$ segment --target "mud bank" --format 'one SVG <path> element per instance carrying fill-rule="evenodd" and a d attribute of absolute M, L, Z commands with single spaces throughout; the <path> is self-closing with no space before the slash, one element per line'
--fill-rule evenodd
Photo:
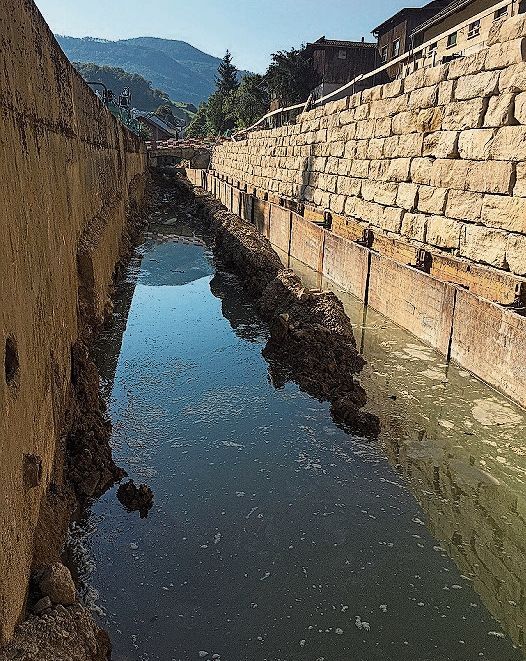
<path fill-rule="evenodd" d="M 351 324 L 340 301 L 334 293 L 307 289 L 295 273 L 285 268 L 268 240 L 259 233 L 256 228 L 225 209 L 220 202 L 201 189 L 195 189 L 182 177 L 167 174 L 157 178 L 158 186 L 175 189 L 177 197 L 186 204 L 189 216 L 201 222 L 206 231 L 214 237 L 214 255 L 239 275 L 247 289 L 255 299 L 259 315 L 269 323 L 271 336 L 262 354 L 270 365 L 270 375 L 276 387 L 293 380 L 302 390 L 322 401 L 330 401 L 334 420 L 355 432 L 368 436 L 376 436 L 379 430 L 379 422 L 376 417 L 361 410 L 366 402 L 366 393 L 353 376 L 361 371 L 365 362 L 357 350 Z"/>

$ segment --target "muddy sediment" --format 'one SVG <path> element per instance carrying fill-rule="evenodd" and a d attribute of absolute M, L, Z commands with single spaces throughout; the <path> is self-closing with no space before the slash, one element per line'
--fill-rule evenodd
<path fill-rule="evenodd" d="M 288 381 L 295 381 L 302 390 L 322 401 L 329 401 L 334 420 L 352 432 L 368 436 L 377 436 L 380 422 L 375 416 L 361 410 L 366 402 L 366 393 L 354 377 L 366 363 L 357 350 L 350 320 L 345 313 L 343 305 L 334 293 L 309 290 L 303 286 L 299 277 L 292 271 L 285 268 L 268 240 L 259 233 L 256 228 L 225 209 L 220 202 L 201 189 L 195 189 L 182 177 L 174 174 L 156 178 L 161 187 L 172 187 L 192 218 L 198 220 L 214 238 L 214 255 L 239 275 L 244 285 L 256 301 L 258 313 L 269 323 L 271 336 L 262 354 L 269 364 L 271 377 L 277 388 Z"/>

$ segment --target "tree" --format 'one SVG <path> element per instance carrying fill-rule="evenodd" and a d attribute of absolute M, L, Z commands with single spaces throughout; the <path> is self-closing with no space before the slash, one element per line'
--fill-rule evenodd
<path fill-rule="evenodd" d="M 216 91 L 223 95 L 227 95 L 236 90 L 238 86 L 237 69 L 232 62 L 232 56 L 229 50 L 227 50 L 224 57 L 219 65 L 216 80 Z"/>
<path fill-rule="evenodd" d="M 268 111 L 269 103 L 269 96 L 267 83 L 264 77 L 258 74 L 246 74 L 242 80 L 236 92 L 235 106 L 236 124 L 238 128 L 245 128 L 252 125 Z"/>
<path fill-rule="evenodd" d="M 319 83 L 319 76 L 315 70 L 312 61 L 306 54 L 306 49 L 303 45 L 300 49 L 292 49 L 288 51 L 279 51 L 272 55 L 272 61 L 265 75 L 271 97 L 278 99 L 286 106 L 297 104 L 307 100 L 310 93 Z"/>
<path fill-rule="evenodd" d="M 218 90 L 210 97 L 207 103 L 207 122 L 209 134 L 216 135 L 222 135 L 233 130 L 236 126 L 235 105 L 235 92 L 222 93 Z"/>
<path fill-rule="evenodd" d="M 206 137 L 208 133 L 207 114 L 208 106 L 207 102 L 202 102 L 199 107 L 195 115 L 186 130 L 186 135 L 193 138 L 202 137 Z"/>

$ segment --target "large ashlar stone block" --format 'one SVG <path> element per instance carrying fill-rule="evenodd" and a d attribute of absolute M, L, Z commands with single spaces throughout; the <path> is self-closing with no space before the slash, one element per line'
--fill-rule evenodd
<path fill-rule="evenodd" d="M 518 163 L 516 166 L 516 180 L 515 185 L 513 189 L 513 196 L 526 197 L 526 163 Z"/>
<path fill-rule="evenodd" d="M 392 118 L 380 118 L 375 121 L 374 126 L 374 137 L 387 137 L 391 136 L 392 132 Z"/>
<path fill-rule="evenodd" d="M 331 211 L 337 214 L 340 214 L 344 212 L 345 205 L 347 197 L 345 195 L 337 194 L 332 194 L 330 198 L 329 207 Z"/>
<path fill-rule="evenodd" d="M 445 112 L 442 124 L 443 130 L 464 130 L 481 127 L 486 109 L 486 101 L 481 98 L 464 101 L 460 101 L 448 104 L 445 108 Z"/>
<path fill-rule="evenodd" d="M 420 132 L 427 133 L 439 131 L 441 128 L 444 115 L 444 107 L 433 107 L 429 108 L 423 109 L 418 113 L 415 124 L 415 131 Z"/>
<path fill-rule="evenodd" d="M 485 67 L 486 51 L 485 49 L 472 55 L 464 57 L 461 57 L 450 62 L 448 77 L 450 79 L 455 79 L 459 77 L 476 73 L 483 71 Z"/>
<path fill-rule="evenodd" d="M 409 134 L 417 131 L 417 127 L 418 111 L 414 110 L 402 112 L 392 118 L 392 134 L 397 135 Z"/>
<path fill-rule="evenodd" d="M 516 121 L 523 125 L 526 125 L 526 91 L 518 94 L 515 98 L 514 102 L 513 115 Z"/>
<path fill-rule="evenodd" d="M 446 105 L 454 100 L 454 92 L 456 81 L 454 80 L 445 80 L 440 82 L 438 88 L 438 105 L 441 106 Z"/>
<path fill-rule="evenodd" d="M 426 242 L 441 248 L 453 250 L 459 250 L 461 231 L 464 225 L 460 221 L 435 215 L 428 218 L 427 223 Z"/>
<path fill-rule="evenodd" d="M 514 173 L 513 166 L 510 162 L 460 160 L 446 159 L 414 158 L 411 164 L 411 180 L 416 183 L 460 190 L 470 190 L 476 192 L 499 193 L 506 194 L 510 192 Z"/>
<path fill-rule="evenodd" d="M 411 239 L 423 242 L 426 242 L 427 216 L 423 214 L 413 213 L 406 213 L 403 217 L 401 229 L 401 234 Z"/>
<path fill-rule="evenodd" d="M 373 160 L 370 162 L 369 173 L 369 177 L 374 180 L 381 181 L 391 181 L 400 182 L 409 180 L 411 158 L 396 158 L 394 159 L 389 159 Z"/>
<path fill-rule="evenodd" d="M 361 192 L 362 179 L 351 177 L 343 176 L 345 177 L 339 176 L 337 183 L 337 193 L 345 195 L 360 196 Z"/>
<path fill-rule="evenodd" d="M 472 99 L 482 97 L 491 96 L 497 94 L 498 90 L 500 71 L 485 71 L 477 74 L 462 76 L 457 80 L 455 91 L 455 99 L 459 101 Z"/>
<path fill-rule="evenodd" d="M 397 206 L 411 212 L 415 209 L 417 201 L 418 185 L 411 183 L 399 183 L 398 192 L 396 202 Z"/>
<path fill-rule="evenodd" d="M 526 233 L 526 198 L 495 195 L 486 195 L 484 197 L 481 214 L 481 221 L 484 225 L 489 227 L 508 230 L 513 232 Z"/>
<path fill-rule="evenodd" d="M 389 138 L 386 138 L 383 147 L 383 156 L 386 158 L 403 158 L 421 156 L 423 145 L 423 134 L 419 133 L 413 133 L 400 136 L 396 135 Z"/>
<path fill-rule="evenodd" d="M 473 129 L 460 132 L 458 147 L 460 157 L 464 159 L 479 160 L 487 160 L 490 155 L 490 150 L 493 139 L 496 133 L 496 129 Z"/>
<path fill-rule="evenodd" d="M 458 140 L 459 132 L 455 131 L 438 131 L 425 136 L 423 144 L 423 155 L 438 158 L 456 158 L 458 155 Z"/>
<path fill-rule="evenodd" d="M 483 127 L 497 127 L 506 126 L 514 123 L 514 110 L 515 94 L 507 92 L 490 98 L 488 102 L 488 107 L 484 119 Z"/>
<path fill-rule="evenodd" d="M 418 198 L 417 209 L 422 212 L 432 214 L 443 214 L 445 209 L 447 193 L 447 189 L 443 188 L 438 188 L 431 186 L 427 186 L 423 185 L 418 188 Z"/>
<path fill-rule="evenodd" d="M 369 139 L 366 150 L 366 154 L 367 158 L 371 159 L 381 159 L 384 154 L 384 147 L 386 138 L 374 138 L 370 140 Z"/>
<path fill-rule="evenodd" d="M 506 257 L 509 268 L 515 274 L 523 276 L 526 275 L 526 237 L 522 235 L 510 234 L 507 239 L 506 252 Z"/>
<path fill-rule="evenodd" d="M 505 42 L 526 36 L 526 17 L 523 13 L 519 15 L 496 22 L 491 26 L 487 40 L 487 45 L 491 46 L 495 44 Z"/>
<path fill-rule="evenodd" d="M 501 72 L 499 87 L 501 93 L 506 91 L 511 93 L 515 92 L 516 93 L 526 91 L 526 63 L 520 63 L 509 67 Z"/>
<path fill-rule="evenodd" d="M 390 98 L 398 96 L 402 94 L 404 90 L 404 79 L 398 79 L 388 83 L 384 84 L 382 87 L 382 93 L 381 98 L 384 99 Z"/>
<path fill-rule="evenodd" d="M 499 268 L 506 268 L 507 264 L 506 256 L 507 240 L 507 233 L 494 229 L 490 229 L 480 225 L 474 225 L 466 224 L 461 235 L 460 248 L 460 254 L 465 257 L 475 262 L 481 262 Z"/>
<path fill-rule="evenodd" d="M 382 229 L 396 233 L 400 233 L 402 224 L 403 217 L 406 212 L 402 209 L 394 207 L 385 207 L 383 212 L 380 218 L 380 226 Z"/>
<path fill-rule="evenodd" d="M 357 159 L 352 161 L 351 169 L 349 174 L 354 177 L 364 178 L 368 177 L 370 161 L 365 159 L 361 160 L 362 159 Z"/>
<path fill-rule="evenodd" d="M 425 87 L 414 90 L 409 94 L 408 107 L 410 110 L 415 109 L 430 108 L 436 106 L 438 98 L 438 86 Z"/>
<path fill-rule="evenodd" d="M 367 180 L 362 183 L 361 192 L 362 196 L 365 200 L 372 201 L 388 206 L 395 205 L 398 191 L 398 187 L 397 183 L 391 182 L 384 182 Z"/>
<path fill-rule="evenodd" d="M 449 65 L 445 64 L 440 66 L 430 67 L 424 69 L 420 69 L 409 75 L 404 80 L 404 90 L 406 93 L 424 87 L 435 85 L 447 79 L 448 75 Z"/>
<path fill-rule="evenodd" d="M 501 44 L 494 44 L 487 49 L 484 64 L 485 69 L 489 70 L 494 69 L 503 69 L 511 65 L 526 61 L 526 38 L 520 38 Z"/>
<path fill-rule="evenodd" d="M 490 147 L 489 157 L 496 160 L 507 161 L 521 161 L 526 160 L 526 126 L 509 126 L 498 129 Z"/>
<path fill-rule="evenodd" d="M 451 189 L 448 193 L 445 212 L 447 217 L 474 222 L 479 221 L 481 214 L 483 199 L 484 197 L 482 193 Z"/>

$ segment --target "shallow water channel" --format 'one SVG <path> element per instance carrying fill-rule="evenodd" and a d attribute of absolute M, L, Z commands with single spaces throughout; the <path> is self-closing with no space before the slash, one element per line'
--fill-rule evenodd
<path fill-rule="evenodd" d="M 526 466 L 523 412 L 463 371 L 453 367 L 410 336 L 342 294 L 369 365 L 361 378 L 370 398 L 369 407 L 381 415 L 383 430 L 379 443 L 348 435 L 331 420 L 328 405 L 318 402 L 291 383 L 277 390 L 273 384 L 271 370 L 261 354 L 268 334 L 236 277 L 223 269 L 191 231 L 176 226 L 157 229 L 148 236 L 121 287 L 113 326 L 102 337 L 96 352 L 114 429 L 112 439 L 116 460 L 137 483 L 146 482 L 155 492 L 155 503 L 147 518 L 125 512 L 111 489 L 71 531 L 71 548 L 77 557 L 85 599 L 97 609 L 113 640 L 115 660 L 190 660 L 220 655 L 221 661 L 375 661 L 518 660 L 526 657 L 513 645 L 523 643 L 525 610 L 524 502 Z M 320 285 L 319 276 L 296 265 L 309 283 Z"/>

